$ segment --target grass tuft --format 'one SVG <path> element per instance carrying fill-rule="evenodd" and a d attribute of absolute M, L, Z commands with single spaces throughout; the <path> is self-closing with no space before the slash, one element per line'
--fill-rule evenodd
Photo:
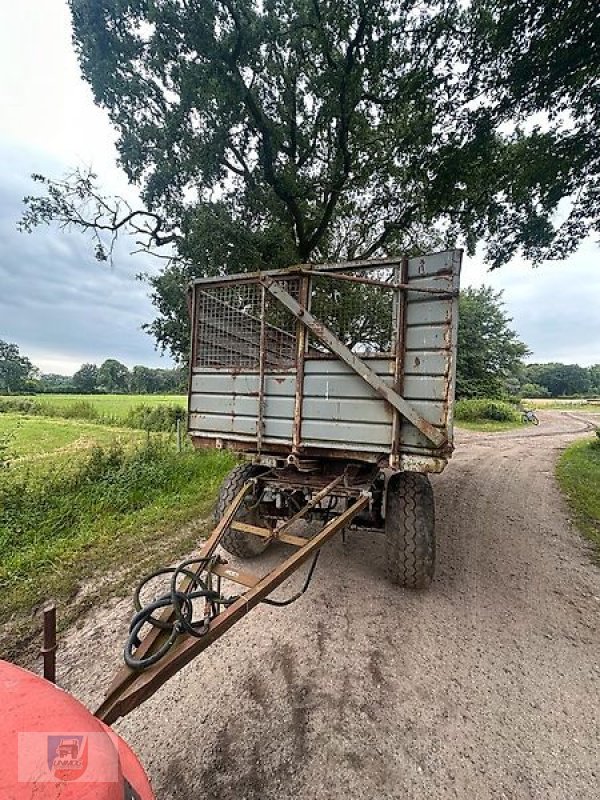
<path fill-rule="evenodd" d="M 576 442 L 568 447 L 558 461 L 556 472 L 560 486 L 566 495 L 578 526 L 585 536 L 592 542 L 598 562 L 600 563 L 600 431 L 597 430 L 595 439 Z"/>
<path fill-rule="evenodd" d="M 454 413 L 456 422 L 461 426 L 468 429 L 486 431 L 493 431 L 508 430 L 522 425 L 521 414 L 515 405 L 499 400 L 482 398 L 473 398 L 456 401 Z"/>
<path fill-rule="evenodd" d="M 132 448 L 118 443 L 93 447 L 74 462 L 65 462 L 51 471 L 26 468 L 0 470 L 0 615 L 4 620 L 16 613 L 28 611 L 43 602 L 72 597 L 82 582 L 95 575 L 105 574 L 131 560 L 143 561 L 145 556 L 160 549 L 159 541 L 177 526 L 207 514 L 219 484 L 235 461 L 231 454 L 217 451 L 195 452 L 190 448 L 179 453 L 160 435 Z"/>

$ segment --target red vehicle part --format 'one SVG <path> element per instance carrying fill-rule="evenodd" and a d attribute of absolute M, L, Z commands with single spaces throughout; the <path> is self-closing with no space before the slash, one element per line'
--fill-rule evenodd
<path fill-rule="evenodd" d="M 12 800 L 31 800 L 42 796 L 45 800 L 155 800 L 149 781 L 138 759 L 123 739 L 89 712 L 79 701 L 47 681 L 10 663 L 0 660 L 0 706 L 3 712 L 0 727 L 0 798 L 8 797 Z M 73 756 L 74 742 L 91 740 L 99 745 L 104 757 L 94 763 L 93 747 L 91 748 L 87 767 L 79 778 L 70 780 L 57 779 L 51 768 L 53 743 L 57 742 L 55 750 L 57 758 Z M 48 760 L 41 773 L 33 750 L 47 748 Z"/>

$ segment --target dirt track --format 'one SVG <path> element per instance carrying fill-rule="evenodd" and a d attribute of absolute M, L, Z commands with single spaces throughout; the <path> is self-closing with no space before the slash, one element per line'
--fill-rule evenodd
<path fill-rule="evenodd" d="M 584 416 L 542 412 L 540 428 L 492 435 L 461 432 L 453 461 L 443 475 L 434 479 L 438 521 L 438 571 L 431 591 L 413 595 L 385 583 L 381 539 L 353 535 L 345 547 L 339 540 L 324 549 L 310 593 L 288 610 L 261 607 L 161 689 L 148 703 L 114 726 L 132 743 L 149 772 L 159 800 L 226 800 L 404 798 L 598 798 L 600 794 L 600 570 L 591 563 L 585 544 L 572 529 L 552 475 L 557 452 L 587 428 Z M 95 707 L 119 657 L 131 604 L 121 601 L 68 635 L 59 656 L 59 681 L 86 702 Z"/>

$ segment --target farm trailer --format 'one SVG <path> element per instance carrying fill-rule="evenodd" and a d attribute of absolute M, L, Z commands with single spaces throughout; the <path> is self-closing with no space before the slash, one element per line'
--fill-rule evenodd
<path fill-rule="evenodd" d="M 394 583 L 412 589 L 426 589 L 433 577 L 435 561 L 434 499 L 428 474 L 442 472 L 453 450 L 453 415 L 461 251 L 453 250 L 424 256 L 297 266 L 288 269 L 197 280 L 190 286 L 191 342 L 188 431 L 194 446 L 232 449 L 246 458 L 225 479 L 217 500 L 214 529 L 195 558 L 149 577 L 169 575 L 169 591 L 144 607 L 139 587 L 125 655 L 126 665 L 116 676 L 97 715 L 108 724 L 131 711 L 260 602 L 287 606 L 307 589 L 321 547 L 340 530 L 381 531 L 385 533 L 387 574 Z M 241 559 L 255 558 L 276 541 L 293 547 L 292 553 L 265 575 L 259 577 L 230 563 L 218 548 Z M 273 600 L 270 593 L 312 556 L 312 562 L 303 589 L 287 600 Z M 239 594 L 225 596 L 223 582 L 243 587 Z M 310 523 L 300 535 L 299 522 Z"/>

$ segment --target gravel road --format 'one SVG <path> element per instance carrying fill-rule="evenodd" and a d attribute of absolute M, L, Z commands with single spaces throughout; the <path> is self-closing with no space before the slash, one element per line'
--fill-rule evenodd
<path fill-rule="evenodd" d="M 456 453 L 445 473 L 434 479 L 438 524 L 438 571 L 431 590 L 418 595 L 394 588 L 384 581 L 383 538 L 352 535 L 346 545 L 337 540 L 324 549 L 310 592 L 289 609 L 258 608 L 214 646 L 165 685 L 152 699 L 114 727 L 134 746 L 151 777 L 159 800 L 253 800 L 395 798 L 528 798 L 600 798 L 600 570 L 592 564 L 587 547 L 571 525 L 552 473 L 557 454 L 567 443 L 590 429 L 585 416 L 542 411 L 540 428 L 491 435 L 459 432 Z M 97 705 L 119 658 L 130 611 L 130 600 L 113 602 L 68 633 L 59 652 L 59 682 L 93 708 Z M 284 595 L 303 579 L 295 575 Z"/>

